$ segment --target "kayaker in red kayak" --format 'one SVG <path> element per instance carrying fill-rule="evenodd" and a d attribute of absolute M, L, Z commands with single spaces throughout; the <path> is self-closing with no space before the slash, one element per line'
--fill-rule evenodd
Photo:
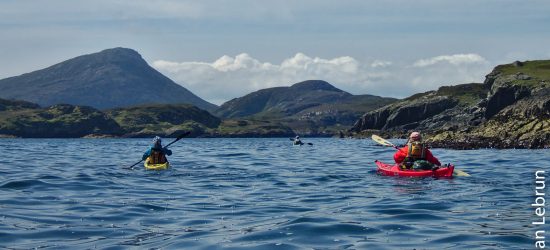
<path fill-rule="evenodd" d="M 394 154 L 394 158 L 395 162 L 405 169 L 409 169 L 413 167 L 414 163 L 417 161 L 426 161 L 435 165 L 436 166 L 441 166 L 441 164 L 437 158 L 433 156 L 429 149 L 422 142 L 422 138 L 419 132 L 412 132 L 409 137 L 407 145 L 401 148 Z"/>
<path fill-rule="evenodd" d="M 144 160 L 148 158 L 149 158 L 148 163 L 151 164 L 162 164 L 167 162 L 166 155 L 171 155 L 172 151 L 168 149 L 162 147 L 162 142 L 160 137 L 156 136 L 153 140 L 153 145 L 150 149 L 145 152 L 142 158 Z"/>

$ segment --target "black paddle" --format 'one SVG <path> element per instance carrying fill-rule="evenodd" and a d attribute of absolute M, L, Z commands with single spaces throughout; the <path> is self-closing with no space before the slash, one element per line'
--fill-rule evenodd
<path fill-rule="evenodd" d="M 184 137 L 189 135 L 192 132 L 188 131 L 178 136 L 176 139 L 165 146 L 162 148 L 165 149 L 169 146 L 178 141 Z M 124 169 L 134 169 L 132 168 L 143 161 L 143 159 L 128 167 L 124 167 Z"/>
<path fill-rule="evenodd" d="M 300 145 L 305 145 L 303 144 L 311 145 L 311 146 L 314 144 L 310 143 L 304 143 L 300 141 Z M 294 139 L 292 138 L 288 138 L 292 141 L 294 141 Z"/>

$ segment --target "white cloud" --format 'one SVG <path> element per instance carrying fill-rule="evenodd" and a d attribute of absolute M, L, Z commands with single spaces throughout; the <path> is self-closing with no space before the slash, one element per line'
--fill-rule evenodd
<path fill-rule="evenodd" d="M 358 61 L 351 57 L 344 56 L 331 59 L 325 59 L 317 57 L 312 58 L 302 53 L 298 53 L 293 57 L 285 59 L 279 64 L 274 64 L 267 62 L 262 62 L 245 53 L 233 57 L 225 55 L 211 63 L 205 62 L 175 62 L 159 60 L 153 62 L 152 66 L 200 96 L 215 103 L 219 104 L 232 98 L 239 97 L 253 91 L 265 88 L 280 86 L 287 86 L 300 81 L 312 79 L 322 79 L 334 83 L 338 83 L 339 87 L 352 89 L 355 84 L 369 84 L 367 72 L 360 69 L 361 65 Z"/>
<path fill-rule="evenodd" d="M 241 53 L 234 57 L 225 55 L 212 62 L 176 62 L 161 60 L 153 61 L 152 66 L 178 83 L 192 91 L 199 96 L 216 104 L 220 104 L 233 98 L 240 97 L 256 90 L 279 86 L 288 86 L 301 81 L 313 79 L 319 79 L 327 81 L 339 88 L 354 94 L 373 94 L 385 96 L 404 97 L 419 92 L 435 89 L 439 86 L 472 82 L 482 82 L 484 75 L 490 72 L 489 63 L 479 55 L 473 54 L 444 55 L 416 61 L 412 65 L 406 62 L 396 63 L 383 60 L 375 60 L 367 62 L 363 62 L 349 56 L 345 56 L 328 59 L 307 56 L 303 53 L 299 53 L 278 63 L 263 62 L 245 53 Z"/>
<path fill-rule="evenodd" d="M 484 58 L 477 54 L 455 54 L 453 55 L 443 55 L 430 58 L 426 59 L 422 59 L 417 61 L 412 65 L 415 67 L 424 67 L 433 65 L 441 63 L 448 63 L 454 65 L 459 65 L 477 63 L 485 63 L 487 62 Z"/>
<path fill-rule="evenodd" d="M 375 60 L 375 61 L 371 63 L 371 67 L 375 68 L 379 68 L 391 66 L 393 63 L 389 61 L 387 61 Z"/>

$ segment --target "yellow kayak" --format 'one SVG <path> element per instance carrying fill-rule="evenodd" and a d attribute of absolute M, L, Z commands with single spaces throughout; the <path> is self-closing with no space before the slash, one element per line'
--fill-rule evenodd
<path fill-rule="evenodd" d="M 145 161 L 144 166 L 146 170 L 164 170 L 169 168 L 170 166 L 169 162 L 164 163 L 160 164 L 149 164 L 148 161 Z"/>

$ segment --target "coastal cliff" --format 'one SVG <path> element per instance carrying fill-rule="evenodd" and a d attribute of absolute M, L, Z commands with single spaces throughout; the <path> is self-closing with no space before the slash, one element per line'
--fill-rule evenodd
<path fill-rule="evenodd" d="M 545 148 L 550 146 L 550 60 L 545 60 L 537 61 L 515 62 L 511 64 L 500 65 L 487 75 L 484 83 L 465 84 L 440 88 L 436 91 L 417 94 L 398 102 L 364 114 L 355 124 L 350 131 L 359 136 L 363 136 L 375 132 L 396 137 L 404 137 L 411 131 L 416 130 L 425 133 L 428 142 L 434 147 L 441 147 L 462 149 L 485 148 Z"/>

